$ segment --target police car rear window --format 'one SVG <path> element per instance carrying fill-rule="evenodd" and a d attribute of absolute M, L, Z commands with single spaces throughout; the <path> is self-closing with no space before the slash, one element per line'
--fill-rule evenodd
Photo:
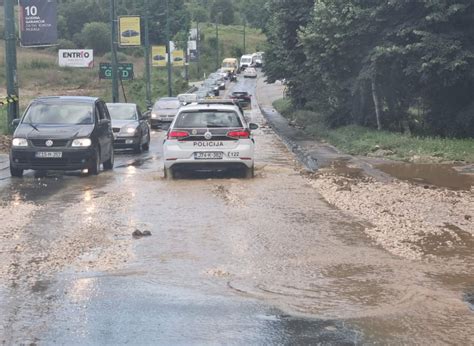
<path fill-rule="evenodd" d="M 235 128 L 242 127 L 242 123 L 237 113 L 236 112 L 228 111 L 207 110 L 205 111 L 193 111 L 181 112 L 178 117 L 174 126 L 176 128 Z"/>

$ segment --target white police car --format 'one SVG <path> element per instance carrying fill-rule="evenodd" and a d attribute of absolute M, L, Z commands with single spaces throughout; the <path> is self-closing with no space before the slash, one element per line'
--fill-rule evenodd
<path fill-rule="evenodd" d="M 240 170 L 248 179 L 254 176 L 254 140 L 250 131 L 258 129 L 258 125 L 247 122 L 240 108 L 231 100 L 217 100 L 215 101 L 204 101 L 185 106 L 180 109 L 169 129 L 163 147 L 164 170 L 166 178 L 173 179 L 177 170 L 213 171 L 230 170 Z"/>

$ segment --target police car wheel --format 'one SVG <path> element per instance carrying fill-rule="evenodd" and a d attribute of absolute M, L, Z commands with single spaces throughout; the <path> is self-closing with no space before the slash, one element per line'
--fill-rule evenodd
<path fill-rule="evenodd" d="M 166 168 L 165 166 L 164 171 L 164 178 L 167 180 L 173 180 L 174 178 L 174 172 L 172 168 Z"/>
<path fill-rule="evenodd" d="M 250 168 L 246 167 L 244 171 L 244 176 L 246 179 L 250 179 L 254 178 L 254 166 L 253 166 Z"/>

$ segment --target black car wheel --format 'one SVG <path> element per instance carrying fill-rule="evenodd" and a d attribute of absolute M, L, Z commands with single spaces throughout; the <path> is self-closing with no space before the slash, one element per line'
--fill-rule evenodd
<path fill-rule="evenodd" d="M 150 135 L 148 132 L 147 141 L 145 144 L 144 143 L 142 147 L 144 151 L 149 151 L 151 138 L 150 139 Z"/>
<path fill-rule="evenodd" d="M 10 173 L 12 177 L 16 177 L 19 178 L 23 177 L 24 170 L 19 168 L 16 168 L 11 165 L 10 166 Z"/>
<path fill-rule="evenodd" d="M 142 153 L 143 149 L 141 142 L 141 136 L 138 138 L 140 138 L 139 142 L 133 147 L 134 153 L 138 154 Z"/>
<path fill-rule="evenodd" d="M 89 169 L 89 174 L 94 175 L 98 175 L 100 171 L 100 149 L 99 151 L 96 147 L 95 151 L 94 156 Z"/>
<path fill-rule="evenodd" d="M 108 160 L 103 163 L 104 170 L 109 170 L 113 169 L 114 163 L 114 151 L 112 147 L 109 160 Z"/>

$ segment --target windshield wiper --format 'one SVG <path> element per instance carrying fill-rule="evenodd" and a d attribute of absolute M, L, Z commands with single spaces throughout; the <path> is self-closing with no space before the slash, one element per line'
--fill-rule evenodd
<path fill-rule="evenodd" d="M 26 123 L 29 125 L 35 130 L 38 132 L 40 131 L 38 129 L 34 124 L 30 123 Z"/>
<path fill-rule="evenodd" d="M 228 126 L 224 126 L 216 125 L 209 124 L 205 127 L 210 128 L 225 128 Z"/>

